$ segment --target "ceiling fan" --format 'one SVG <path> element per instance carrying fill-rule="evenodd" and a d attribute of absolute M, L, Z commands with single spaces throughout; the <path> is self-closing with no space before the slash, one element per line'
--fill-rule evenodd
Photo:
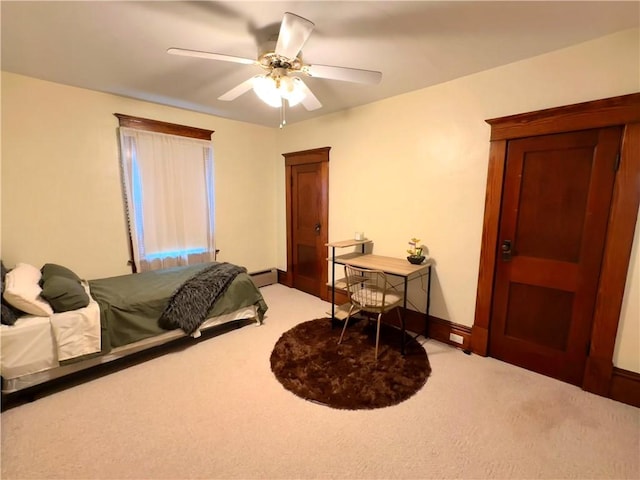
<path fill-rule="evenodd" d="M 253 88 L 260 99 L 272 107 L 284 107 L 284 99 L 291 107 L 300 103 L 309 111 L 321 108 L 322 104 L 297 74 L 302 74 L 311 77 L 367 84 L 378 84 L 382 76 L 381 72 L 334 66 L 305 64 L 302 60 L 301 50 L 314 28 L 313 22 L 287 11 L 284 15 L 273 50 L 273 42 L 262 47 L 257 60 L 216 53 L 177 48 L 168 48 L 167 53 L 177 55 L 187 56 L 259 66 L 266 70 L 266 74 L 253 76 L 217 98 L 223 101 L 232 101 Z"/>

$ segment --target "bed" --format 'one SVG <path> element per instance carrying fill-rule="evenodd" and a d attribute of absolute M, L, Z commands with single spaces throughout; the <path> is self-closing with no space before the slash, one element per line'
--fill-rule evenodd
<path fill-rule="evenodd" d="M 3 287 L 3 323 L 0 327 L 0 372 L 2 376 L 2 394 L 9 394 L 185 337 L 198 338 L 202 332 L 232 322 L 261 324 L 267 307 L 260 292 L 244 268 L 226 263 L 213 262 L 205 264 L 85 281 L 63 266 L 47 264 L 36 273 L 36 267 L 28 266 L 30 296 L 38 291 L 37 297 L 27 299 L 35 305 L 19 302 L 9 294 L 15 287 L 15 270 L 24 269 L 22 263 L 7 274 Z M 10 326 L 5 323 L 5 302 L 10 298 L 12 308 L 20 308 L 22 314 Z M 39 286 L 31 288 L 36 277 Z M 56 278 L 58 288 L 51 288 Z M 62 281 L 60 275 L 69 277 Z"/>

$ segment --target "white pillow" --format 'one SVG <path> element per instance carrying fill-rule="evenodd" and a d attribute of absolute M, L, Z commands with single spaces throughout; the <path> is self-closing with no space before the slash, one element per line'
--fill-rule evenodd
<path fill-rule="evenodd" d="M 41 274 L 40 270 L 33 266 L 25 263 L 18 263 L 15 268 L 7 273 L 5 279 L 5 289 L 3 297 L 10 304 L 14 307 L 27 313 L 38 316 L 49 316 L 54 313 L 50 304 L 43 299 L 40 295 L 42 289 L 39 284 L 41 278 Z"/>

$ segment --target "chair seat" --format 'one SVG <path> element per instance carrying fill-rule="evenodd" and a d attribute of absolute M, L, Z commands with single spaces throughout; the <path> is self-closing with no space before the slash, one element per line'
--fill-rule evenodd
<path fill-rule="evenodd" d="M 368 290 L 365 296 L 364 294 L 362 303 L 358 302 L 364 308 L 381 308 L 383 305 L 383 296 L 384 292 L 380 290 L 365 288 L 364 290 Z M 395 293 L 387 293 L 384 296 L 384 305 L 386 311 L 392 308 L 403 301 L 403 297 Z"/>

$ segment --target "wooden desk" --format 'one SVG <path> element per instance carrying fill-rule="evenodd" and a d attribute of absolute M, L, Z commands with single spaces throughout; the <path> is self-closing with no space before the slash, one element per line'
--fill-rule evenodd
<path fill-rule="evenodd" d="M 426 259 L 424 263 L 418 265 L 410 264 L 406 258 L 400 258 L 383 256 L 371 254 L 363 254 L 355 252 L 335 257 L 335 263 L 345 265 L 350 265 L 362 268 L 381 270 L 389 274 L 408 278 L 412 275 L 427 271 L 432 266 L 432 259 Z"/>
<path fill-rule="evenodd" d="M 407 293 L 408 283 L 410 279 L 425 274 L 428 276 L 427 282 L 425 324 L 423 335 L 427 336 L 430 301 L 431 275 L 432 259 L 426 259 L 424 263 L 419 265 L 415 265 L 408 262 L 407 258 L 399 258 L 354 252 L 346 254 L 332 257 L 335 264 L 348 265 L 375 270 L 381 270 L 387 274 L 403 278 L 404 282 L 403 298 L 402 327 L 403 338 L 402 347 L 402 352 L 404 355 L 405 339 L 405 323 L 404 312 L 407 306 Z"/>

